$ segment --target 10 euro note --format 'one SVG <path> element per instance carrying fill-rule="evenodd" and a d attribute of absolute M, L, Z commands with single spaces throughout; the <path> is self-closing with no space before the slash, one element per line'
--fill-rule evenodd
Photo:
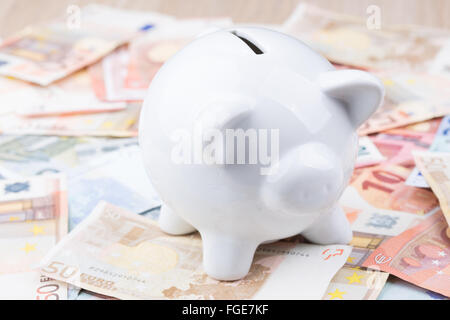
<path fill-rule="evenodd" d="M 8 180 L 0 180 L 0 250 L 1 254 L 0 271 L 0 299 L 31 299 L 42 300 L 67 298 L 67 285 L 62 282 L 56 281 L 45 276 L 35 269 L 38 263 L 61 238 L 67 234 L 68 212 L 67 194 L 65 180 L 62 176 L 46 176 Z"/>
<path fill-rule="evenodd" d="M 341 245 L 320 246 L 289 241 L 282 241 L 262 246 L 257 250 L 249 274 L 241 280 L 232 282 L 223 282 L 212 279 L 205 274 L 202 267 L 202 242 L 198 233 L 185 236 L 171 236 L 161 231 L 155 222 L 105 202 L 100 202 L 93 212 L 53 249 L 48 254 L 41 262 L 40 269 L 45 275 L 97 293 L 122 299 L 316 299 L 322 298 L 331 279 L 346 261 L 352 247 Z"/>
<path fill-rule="evenodd" d="M 388 272 L 406 281 L 449 297 L 450 295 L 450 237 L 445 233 L 448 226 L 442 213 L 439 211 L 417 225 L 386 241 L 375 250 L 364 263 L 363 266 Z"/>
<path fill-rule="evenodd" d="M 415 160 L 418 168 L 439 200 L 440 206 L 448 225 L 450 225 L 450 209 L 449 205 L 450 201 L 450 153 L 432 152 L 414 152 Z M 448 227 L 446 231 L 447 237 L 450 237 L 450 227 Z"/>
<path fill-rule="evenodd" d="M 412 73 L 408 72 L 398 73 L 391 72 L 379 72 L 374 74 L 382 80 L 385 90 L 385 94 L 384 101 L 380 108 L 357 130 L 360 135 L 365 135 L 400 127 L 443 116 L 450 113 L 450 80 L 441 76 L 422 73 Z"/>
<path fill-rule="evenodd" d="M 411 170 L 397 165 L 383 164 L 376 166 L 356 169 L 349 186 L 345 190 L 339 201 L 346 213 L 347 218 L 350 222 L 353 233 L 353 238 L 351 242 L 353 249 L 347 261 L 347 266 L 361 266 L 367 258 L 378 246 L 391 237 L 396 236 L 416 223 L 439 210 L 439 203 L 432 191 L 424 189 L 406 186 L 404 183 Z"/>

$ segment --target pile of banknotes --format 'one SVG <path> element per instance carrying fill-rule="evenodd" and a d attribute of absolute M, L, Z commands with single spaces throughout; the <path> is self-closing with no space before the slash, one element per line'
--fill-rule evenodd
<path fill-rule="evenodd" d="M 95 4 L 81 8 L 81 22 L 74 28 L 65 17 L 30 27 L 5 39 L 0 46 L 0 299 L 333 299 L 448 299 L 450 292 L 450 31 L 410 26 L 386 26 L 373 30 L 367 27 L 365 18 L 336 14 L 310 5 L 300 4 L 284 24 L 266 26 L 297 37 L 325 56 L 338 68 L 359 68 L 373 73 L 381 79 L 386 89 L 386 97 L 380 109 L 359 128 L 360 147 L 353 176 L 340 201 L 355 235 L 350 245 L 318 245 L 307 243 L 299 236 L 260 246 L 256 252 L 250 272 L 244 279 L 233 282 L 216 281 L 205 274 L 202 267 L 202 242 L 198 233 L 174 237 L 160 231 L 156 222 L 159 212 L 160 200 L 145 172 L 137 139 L 140 108 L 151 79 L 168 58 L 200 34 L 233 25 L 230 18 L 180 19 L 154 12 L 123 10 Z"/>

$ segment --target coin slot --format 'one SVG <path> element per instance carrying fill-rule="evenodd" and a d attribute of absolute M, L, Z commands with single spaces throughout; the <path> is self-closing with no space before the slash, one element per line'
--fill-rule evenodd
<path fill-rule="evenodd" d="M 237 32 L 238 31 L 231 31 L 231 33 L 242 41 L 257 55 L 264 54 L 264 51 L 257 45 L 252 41 L 245 35 Z"/>

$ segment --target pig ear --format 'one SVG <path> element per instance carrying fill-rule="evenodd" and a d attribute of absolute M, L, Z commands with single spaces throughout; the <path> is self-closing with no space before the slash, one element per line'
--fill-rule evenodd
<path fill-rule="evenodd" d="M 329 96 L 338 100 L 342 101 L 345 105 L 351 121 L 357 129 L 358 127 L 372 115 L 381 104 L 384 94 L 384 87 L 380 81 L 369 73 L 357 70 L 337 70 L 325 72 L 319 75 L 318 82 L 324 93 Z"/>

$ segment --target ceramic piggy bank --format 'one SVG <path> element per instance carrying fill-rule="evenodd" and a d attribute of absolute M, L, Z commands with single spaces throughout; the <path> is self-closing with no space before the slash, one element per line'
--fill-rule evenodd
<path fill-rule="evenodd" d="M 287 35 L 266 29 L 245 27 L 218 31 L 199 37 L 176 54 L 160 69 L 150 86 L 140 118 L 139 140 L 146 168 L 153 184 L 163 203 L 159 220 L 160 229 L 170 234 L 179 235 L 199 230 L 203 245 L 203 265 L 207 275 L 220 280 L 233 280 L 242 278 L 248 273 L 256 249 L 260 244 L 300 234 L 310 241 L 319 244 L 344 244 L 351 240 L 352 232 L 338 201 L 352 174 L 357 150 L 358 140 L 356 130 L 378 107 L 383 97 L 383 85 L 370 74 L 355 70 L 337 70 L 324 58 L 300 41 Z"/>

